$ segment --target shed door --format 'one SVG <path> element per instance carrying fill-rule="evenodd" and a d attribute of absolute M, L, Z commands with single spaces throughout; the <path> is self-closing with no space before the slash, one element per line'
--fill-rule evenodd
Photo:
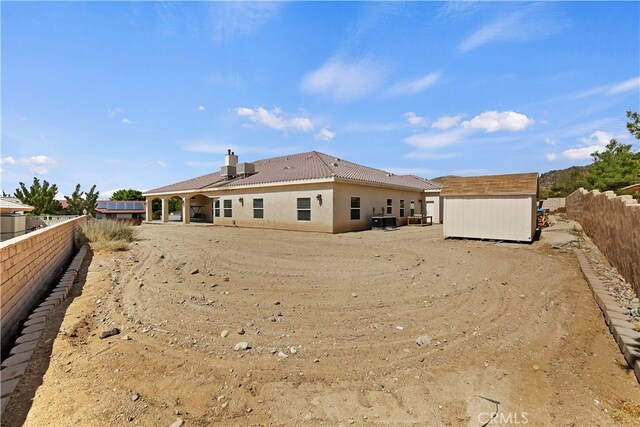
<path fill-rule="evenodd" d="M 426 215 L 429 216 L 433 217 L 435 213 L 435 205 L 433 201 L 427 201 L 426 204 Z"/>

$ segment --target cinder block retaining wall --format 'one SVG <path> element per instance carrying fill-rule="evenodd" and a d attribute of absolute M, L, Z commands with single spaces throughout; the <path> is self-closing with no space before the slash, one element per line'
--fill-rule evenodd
<path fill-rule="evenodd" d="M 551 212 L 553 212 L 559 209 L 565 208 L 565 204 L 566 202 L 564 197 L 560 197 L 558 198 L 549 198 L 545 200 L 543 200 L 542 208 L 547 209 Z"/>
<path fill-rule="evenodd" d="M 620 274 L 633 286 L 636 294 L 640 296 L 640 204 L 629 195 L 617 196 L 611 191 L 602 193 L 597 190 L 589 191 L 580 188 L 566 198 L 566 210 L 569 217 L 578 221 L 585 231 Z"/>
<path fill-rule="evenodd" d="M 76 217 L 76 218 L 0 243 L 0 302 L 1 344 L 3 349 L 7 348 L 19 330 L 19 326 L 27 317 L 33 308 L 43 298 L 52 282 L 61 274 L 74 253 L 75 245 L 78 240 L 81 225 L 85 223 L 88 217 Z"/>

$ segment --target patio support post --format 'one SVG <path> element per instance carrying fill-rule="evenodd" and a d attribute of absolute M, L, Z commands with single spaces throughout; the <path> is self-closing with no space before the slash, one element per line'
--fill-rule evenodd
<path fill-rule="evenodd" d="M 153 202 L 151 198 L 147 197 L 146 200 L 146 213 L 145 220 L 148 221 L 152 221 L 153 219 L 152 206 Z"/>
<path fill-rule="evenodd" d="M 182 198 L 183 200 L 183 213 L 182 217 L 184 225 L 185 224 L 189 224 L 190 222 L 190 197 L 191 196 L 187 195 Z"/>
<path fill-rule="evenodd" d="M 169 218 L 169 199 L 163 196 L 162 201 L 162 208 L 161 221 L 164 223 L 168 222 Z"/>

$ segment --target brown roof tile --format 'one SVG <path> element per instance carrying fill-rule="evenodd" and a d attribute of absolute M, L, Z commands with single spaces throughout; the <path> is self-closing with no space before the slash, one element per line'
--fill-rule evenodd
<path fill-rule="evenodd" d="M 523 173 L 521 174 L 510 174 L 486 176 L 466 177 L 449 177 L 445 179 L 442 187 L 441 196 L 508 195 L 537 195 L 538 191 L 538 173 Z"/>
<path fill-rule="evenodd" d="M 255 166 L 255 174 L 228 182 L 224 187 L 230 188 L 253 185 L 273 183 L 283 183 L 319 179 L 335 178 L 378 184 L 386 184 L 417 188 L 428 190 L 437 190 L 441 187 L 435 183 L 413 175 L 396 175 L 377 169 L 364 166 L 337 158 L 333 156 L 315 151 L 271 158 L 252 162 Z M 147 194 L 203 189 L 208 187 L 217 186 L 224 182 L 219 173 L 214 173 L 148 191 Z"/>

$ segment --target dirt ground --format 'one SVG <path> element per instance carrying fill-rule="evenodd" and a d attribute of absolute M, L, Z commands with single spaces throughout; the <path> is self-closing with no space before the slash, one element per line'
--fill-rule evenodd
<path fill-rule="evenodd" d="M 640 425 L 640 388 L 609 333 L 572 252 L 553 249 L 543 240 L 530 245 L 442 239 L 442 227 L 405 227 L 391 232 L 369 231 L 336 235 L 222 227 L 147 224 L 139 227 L 138 239 L 127 253 L 91 253 L 69 299 L 55 310 L 27 373 L 3 417 L 2 425 L 54 426 L 129 425 L 168 426 L 181 419 L 185 426 L 226 425 L 483 425 L 497 406 L 483 397 L 501 402 L 494 425 L 555 425 L 559 426 Z M 120 334 L 101 340 L 102 332 L 117 327 Z M 431 342 L 418 346 L 415 339 L 426 334 Z M 250 349 L 234 351 L 235 344 L 247 341 Z"/>

